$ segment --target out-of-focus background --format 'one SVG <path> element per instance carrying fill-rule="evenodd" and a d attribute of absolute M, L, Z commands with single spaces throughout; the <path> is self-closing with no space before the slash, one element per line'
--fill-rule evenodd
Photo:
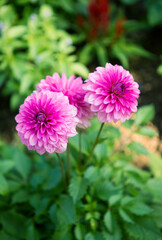
<path fill-rule="evenodd" d="M 59 73 L 65 72 L 69 76 L 73 74 L 80 75 L 86 80 L 89 71 L 94 71 L 98 65 L 105 66 L 106 61 L 115 64 L 120 64 L 131 72 L 140 86 L 141 93 L 138 105 L 154 104 L 156 112 L 154 123 L 159 130 L 160 136 L 162 131 L 162 112 L 161 108 L 162 100 L 162 96 L 161 92 L 162 86 L 162 0 L 120 0 L 116 1 L 102 0 L 13 0 L 0 0 L 0 117 L 0 128 L 1 136 L 7 140 L 11 140 L 14 130 L 14 116 L 17 112 L 20 104 L 22 104 L 26 96 L 29 95 L 39 81 L 47 75 L 52 75 L 55 71 Z"/>

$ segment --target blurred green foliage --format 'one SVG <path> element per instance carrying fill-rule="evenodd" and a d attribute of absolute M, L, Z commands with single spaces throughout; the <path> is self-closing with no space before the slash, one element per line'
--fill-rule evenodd
<path fill-rule="evenodd" d="M 64 72 L 69 76 L 73 74 L 81 75 L 85 80 L 88 75 L 87 66 L 91 66 L 94 63 L 104 66 L 106 62 L 116 59 L 127 69 L 129 66 L 129 59 L 139 56 L 153 58 L 154 56 L 143 48 L 140 43 L 135 43 L 129 36 L 133 33 L 137 33 L 142 30 L 147 30 L 152 27 L 161 23 L 161 1 L 154 1 L 148 0 L 141 5 L 144 10 L 143 19 L 128 19 L 126 16 L 126 7 L 131 6 L 135 10 L 138 17 L 138 9 L 134 8 L 139 1 L 131 1 L 121 0 L 119 5 L 115 2 L 101 1 L 101 5 L 106 2 L 107 11 L 103 9 L 97 10 L 97 4 L 92 11 L 90 4 L 96 1 L 78 0 L 79 1 L 70 0 L 38 0 L 15 0 L 14 2 L 10 0 L 2 0 L 0 3 L 0 85 L 2 94 L 10 96 L 10 106 L 12 110 L 17 109 L 24 99 L 33 89 L 36 83 L 47 75 L 51 75 L 56 71 L 60 73 Z M 98 18 L 94 19 L 95 11 L 101 11 L 96 13 L 101 15 L 99 20 L 103 18 L 101 14 L 106 14 L 107 18 L 103 24 L 98 22 Z M 159 67 L 158 72 L 161 72 Z"/>
<path fill-rule="evenodd" d="M 0 224 L 0 239 L 5 240 L 105 240 L 109 239 L 116 240 L 156 240 L 161 238 L 162 233 L 162 160 L 159 155 L 149 153 L 143 145 L 137 142 L 125 143 L 121 140 L 121 134 L 120 129 L 112 125 L 105 125 L 99 141 L 92 156 L 92 161 L 84 168 L 86 159 L 91 149 L 99 127 L 99 123 L 95 117 L 92 122 L 92 126 L 81 133 L 81 154 L 79 154 L 79 135 L 69 139 L 70 145 L 71 175 L 71 179 L 67 191 L 62 183 L 62 179 L 58 161 L 55 154 L 41 156 L 32 151 L 27 151 L 24 146 L 17 143 L 18 147 L 0 142 Z M 131 134 L 138 133 L 150 137 L 154 136 L 158 133 L 147 125 L 154 118 L 154 107 L 151 105 L 143 107 L 137 112 L 135 120 L 125 121 L 124 126 L 130 129 Z M 134 153 L 140 156 L 147 155 L 150 160 L 150 171 L 140 170 L 132 164 L 133 157 Z M 66 156 L 66 152 L 60 155 L 63 160 L 65 169 L 67 169 Z M 119 149 L 114 148 L 117 140 L 120 144 Z"/>

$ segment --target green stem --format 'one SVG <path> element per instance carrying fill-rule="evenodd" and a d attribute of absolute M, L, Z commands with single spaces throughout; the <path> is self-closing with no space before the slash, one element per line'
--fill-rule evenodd
<path fill-rule="evenodd" d="M 66 182 L 65 173 L 64 169 L 63 162 L 59 154 L 57 152 L 56 154 L 59 161 L 61 171 L 63 182 L 65 188 L 66 190 Z"/>
<path fill-rule="evenodd" d="M 67 147 L 67 179 L 69 183 L 70 177 L 70 146 L 68 142 Z"/>
<path fill-rule="evenodd" d="M 81 143 L 81 131 L 79 131 L 79 169 L 81 165 L 81 160 L 82 156 L 81 151 L 82 146 Z"/>
<path fill-rule="evenodd" d="M 102 123 L 99 130 L 95 141 L 89 155 L 84 165 L 84 169 L 86 167 L 90 159 L 97 144 L 102 130 L 103 129 L 104 123 Z"/>

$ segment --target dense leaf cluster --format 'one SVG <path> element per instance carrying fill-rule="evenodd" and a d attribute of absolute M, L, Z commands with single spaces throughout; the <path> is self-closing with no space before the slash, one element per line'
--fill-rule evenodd
<path fill-rule="evenodd" d="M 27 153 L 19 147 L 7 145 L 0 141 L 0 209 L 1 213 L 0 218 L 0 239 L 5 240 L 110 240 L 156 240 L 161 239 L 162 233 L 162 169 L 161 160 L 158 155 L 150 154 L 146 150 L 141 144 L 135 142 L 125 146 L 116 151 L 114 147 L 116 141 L 120 141 L 121 134 L 119 129 L 113 126 L 106 125 L 92 157 L 92 162 L 85 165 L 85 160 L 90 150 L 98 129 L 98 122 L 94 119 L 91 126 L 88 131 L 81 133 L 81 144 L 82 150 L 79 155 L 79 136 L 72 138 L 70 142 L 71 178 L 66 190 L 62 182 L 61 171 L 56 156 L 39 156 L 34 153 Z M 137 114 L 136 119 L 126 122 L 125 125 L 133 131 L 141 132 L 141 128 L 150 128 L 144 125 L 142 125 L 152 119 L 154 110 L 151 105 L 146 107 L 141 108 Z M 125 152 L 126 148 L 139 154 L 149 154 L 151 171 L 145 171 L 138 168 L 131 164 L 132 156 Z M 66 154 L 61 154 L 66 169 Z M 144 135 L 150 136 L 150 130 L 144 131 Z"/>

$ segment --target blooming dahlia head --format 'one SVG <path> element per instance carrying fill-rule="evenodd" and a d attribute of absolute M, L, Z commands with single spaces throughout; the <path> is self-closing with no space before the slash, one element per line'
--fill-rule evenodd
<path fill-rule="evenodd" d="M 47 76 L 46 79 L 41 80 L 39 84 L 38 82 L 37 89 L 40 90 L 48 90 L 54 92 L 61 92 L 66 96 L 68 97 L 69 101 L 69 103 L 77 108 L 78 127 L 85 128 L 89 126 L 90 124 L 88 120 L 88 118 L 92 118 L 94 114 L 93 113 L 90 109 L 90 104 L 84 101 L 85 94 L 86 92 L 83 88 L 83 83 L 81 77 L 79 77 L 75 79 L 74 75 L 67 79 L 66 75 L 63 73 L 61 78 L 58 73 L 54 73 L 53 76 Z"/>
<path fill-rule="evenodd" d="M 68 138 L 73 136 L 77 134 L 76 129 L 77 121 L 75 116 L 76 116 L 77 109 L 73 106 L 69 104 L 68 98 L 61 93 L 56 93 L 48 91 L 44 91 L 38 92 L 35 91 L 32 95 L 28 96 L 25 101 L 20 107 L 19 112 L 15 118 L 17 123 L 16 130 L 17 130 L 22 142 L 27 146 L 29 150 L 36 150 L 40 155 L 46 152 L 52 153 L 54 152 L 61 153 L 65 151 L 67 146 Z"/>
<path fill-rule="evenodd" d="M 105 68 L 103 67 L 97 67 L 95 72 L 89 74 L 89 78 L 86 82 L 84 88 L 87 92 L 85 96 L 85 101 L 91 104 L 91 110 L 97 113 L 98 120 L 101 122 L 106 122 L 106 121 L 110 122 L 112 121 L 117 122 L 119 119 L 123 122 L 131 117 L 131 113 L 137 111 L 137 106 L 138 104 L 137 99 L 139 96 L 140 92 L 138 88 L 139 86 L 134 80 L 132 75 L 122 67 L 117 65 L 114 66 L 108 63 L 107 63 Z"/>

